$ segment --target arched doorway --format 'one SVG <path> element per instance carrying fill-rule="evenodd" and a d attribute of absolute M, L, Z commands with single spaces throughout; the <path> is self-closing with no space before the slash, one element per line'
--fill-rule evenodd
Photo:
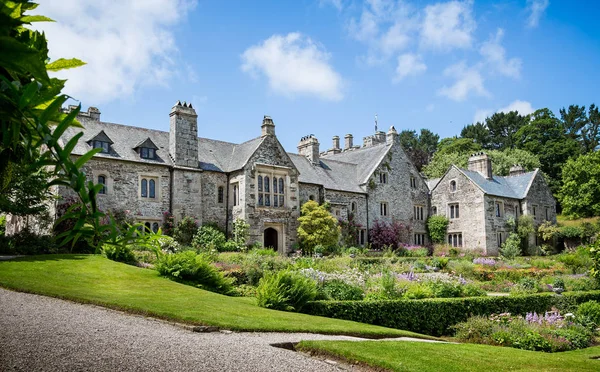
<path fill-rule="evenodd" d="M 269 227 L 264 230 L 264 247 L 266 248 L 270 247 L 274 249 L 276 251 L 278 251 L 278 233 L 276 229 Z"/>

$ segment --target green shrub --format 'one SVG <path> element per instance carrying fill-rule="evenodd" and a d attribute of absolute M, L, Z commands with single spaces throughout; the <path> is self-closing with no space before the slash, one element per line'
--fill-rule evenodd
<path fill-rule="evenodd" d="M 4 236 L 5 235 L 6 223 L 6 216 L 2 215 L 0 215 L 0 236 Z"/>
<path fill-rule="evenodd" d="M 132 263 L 136 262 L 136 258 L 130 246 L 126 245 L 113 245 L 105 244 L 102 249 L 103 253 L 108 259 L 119 262 L 128 263 Z"/>
<path fill-rule="evenodd" d="M 584 325 L 591 325 L 592 327 L 596 327 L 600 326 L 600 303 L 596 301 L 589 301 L 579 305 L 576 312 L 577 318 L 580 323 Z"/>
<path fill-rule="evenodd" d="M 420 299 L 431 298 L 435 296 L 430 286 L 420 283 L 412 283 L 407 286 L 403 296 L 408 299 L 412 300 L 416 300 Z"/>
<path fill-rule="evenodd" d="M 573 253 L 564 253 L 558 256 L 558 261 L 563 263 L 570 270 L 572 274 L 583 273 L 592 267 L 593 263 L 592 259 L 584 253 L 579 250 Z"/>
<path fill-rule="evenodd" d="M 521 247 L 521 239 L 518 234 L 514 233 L 510 233 L 506 241 L 502 244 L 502 248 L 500 249 L 500 253 L 503 258 L 510 260 L 522 254 Z"/>
<path fill-rule="evenodd" d="M 224 294 L 229 294 L 232 290 L 233 279 L 227 278 L 203 255 L 199 255 L 192 251 L 185 251 L 179 253 L 162 255 L 157 261 L 155 265 L 156 270 L 162 275 L 178 281 L 195 284 L 201 288 Z"/>
<path fill-rule="evenodd" d="M 432 215 L 427 220 L 427 230 L 430 238 L 432 242 L 437 243 L 444 243 L 449 222 L 448 218 L 444 216 L 440 215 Z"/>
<path fill-rule="evenodd" d="M 257 302 L 258 306 L 277 310 L 292 311 L 299 311 L 304 307 L 307 302 L 314 300 L 317 294 L 317 286 L 314 281 L 298 273 L 286 270 L 274 273 L 268 272 L 260 281 L 256 292 Z"/>
<path fill-rule="evenodd" d="M 211 225 L 204 225 L 197 229 L 197 231 L 193 237 L 192 243 L 192 247 L 199 251 L 210 250 L 215 249 L 220 252 L 223 251 L 223 248 L 227 241 L 225 235 L 219 230 L 215 227 Z"/>
<path fill-rule="evenodd" d="M 231 240 L 227 240 L 218 250 L 220 252 L 235 252 L 240 251 L 239 246 L 235 241 Z"/>
<path fill-rule="evenodd" d="M 58 247 L 51 236 L 43 235 L 38 235 L 26 229 L 24 229 L 18 233 L 10 236 L 1 236 L 2 240 L 2 244 L 0 244 L 0 254 L 19 255 L 28 255 L 51 254 L 58 253 L 65 250 Z M 87 244 L 82 244 L 81 247 L 88 248 Z M 85 251 L 77 253 L 90 253 Z M 76 248 L 80 248 L 79 244 Z"/>
<path fill-rule="evenodd" d="M 347 283 L 341 280 L 330 280 L 323 283 L 318 289 L 318 295 L 320 299 L 327 300 L 347 301 L 360 300 L 364 299 L 364 292 L 362 288 L 358 286 Z"/>
<path fill-rule="evenodd" d="M 173 237 L 179 244 L 186 245 L 190 245 L 198 229 L 198 224 L 195 218 L 189 217 L 184 217 L 176 226 L 173 233 Z"/>
<path fill-rule="evenodd" d="M 478 315 L 483 316 L 508 312 L 515 315 L 524 315 L 529 312 L 543 313 L 555 307 L 564 312 L 573 310 L 581 303 L 592 300 L 600 300 L 600 291 L 565 293 L 560 296 L 548 293 L 509 297 L 479 297 L 409 300 L 381 301 L 316 301 L 310 302 L 304 307 L 303 312 L 313 315 L 350 320 L 371 324 L 400 329 L 437 336 L 451 333 L 450 330 L 453 325 L 466 321 L 470 316 Z"/>

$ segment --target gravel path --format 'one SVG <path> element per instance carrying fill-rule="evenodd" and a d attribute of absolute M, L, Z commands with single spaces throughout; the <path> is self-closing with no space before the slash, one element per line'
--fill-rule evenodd
<path fill-rule="evenodd" d="M 335 339 L 340 340 L 359 340 L 351 337 L 307 334 L 263 333 L 197 333 L 154 319 L 131 315 L 95 306 L 78 304 L 46 297 L 9 291 L 0 288 L 0 371 L 141 371 L 145 370 L 162 371 L 340 371 L 340 367 L 309 358 L 292 351 L 269 346 L 273 343 L 296 342 L 303 340 Z"/>

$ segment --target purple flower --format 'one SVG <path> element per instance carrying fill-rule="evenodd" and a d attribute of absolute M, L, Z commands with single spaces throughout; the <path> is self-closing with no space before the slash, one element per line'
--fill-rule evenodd
<path fill-rule="evenodd" d="M 490 266 L 494 266 L 496 265 L 496 261 L 492 258 L 488 258 L 480 257 L 479 258 L 475 258 L 473 261 L 474 264 L 477 264 Z"/>

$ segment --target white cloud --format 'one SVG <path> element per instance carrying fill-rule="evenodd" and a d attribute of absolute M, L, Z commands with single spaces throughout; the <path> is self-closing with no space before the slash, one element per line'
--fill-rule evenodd
<path fill-rule="evenodd" d="M 501 42 L 504 32 L 503 30 L 499 28 L 496 33 L 496 35 L 489 40 L 483 43 L 479 51 L 486 63 L 487 63 L 497 72 L 505 76 L 516 78 L 519 78 L 522 64 L 521 58 L 513 58 L 507 59 L 505 49 L 501 44 Z"/>
<path fill-rule="evenodd" d="M 530 102 L 526 101 L 516 100 L 511 103 L 505 107 L 499 109 L 495 111 L 488 109 L 480 109 L 476 110 L 473 120 L 473 123 L 479 122 L 484 123 L 486 118 L 491 116 L 496 112 L 508 113 L 513 111 L 517 111 L 521 116 L 529 115 L 535 111 Z"/>
<path fill-rule="evenodd" d="M 476 28 L 476 24 L 472 17 L 472 1 L 461 2 L 457 1 L 451 1 L 444 3 L 439 3 L 427 6 L 425 9 L 425 15 L 421 29 L 421 45 L 428 48 L 444 51 L 448 51 L 457 48 L 470 48 L 473 39 L 472 34 Z"/>
<path fill-rule="evenodd" d="M 421 56 L 409 53 L 407 53 L 398 57 L 398 64 L 396 69 L 396 73 L 394 81 L 397 82 L 408 76 L 412 76 L 417 75 L 426 71 L 427 67 L 422 61 Z"/>
<path fill-rule="evenodd" d="M 343 82 L 341 77 L 329 64 L 330 55 L 321 47 L 308 38 L 299 33 L 290 33 L 286 36 L 274 35 L 260 43 L 249 48 L 242 55 L 242 70 L 257 78 L 261 74 L 266 76 L 271 89 L 275 92 L 291 96 L 298 94 L 310 94 L 326 100 L 338 101 L 343 98 L 342 89 Z"/>
<path fill-rule="evenodd" d="M 497 112 L 502 112 L 507 113 L 512 111 L 516 111 L 522 116 L 531 114 L 531 113 L 535 112 L 535 110 L 532 106 L 530 102 L 527 101 L 515 100 L 507 106 L 498 110 Z"/>
<path fill-rule="evenodd" d="M 51 59 L 76 57 L 88 63 L 83 67 L 58 72 L 54 76 L 68 79 L 64 92 L 80 100 L 87 100 L 91 104 L 97 104 L 132 95 L 141 85 L 166 85 L 169 78 L 180 72 L 175 61 L 178 52 L 171 28 L 186 17 L 187 13 L 195 6 L 195 2 L 187 0 L 156 0 L 148 1 L 122 0 L 117 2 L 109 0 L 65 0 L 42 2 L 34 14 L 43 14 L 56 20 L 56 23 L 34 23 L 35 27 L 46 32 L 48 40 Z"/>
<path fill-rule="evenodd" d="M 531 12 L 527 20 L 527 26 L 531 28 L 536 28 L 539 24 L 540 19 L 543 15 L 546 9 L 549 5 L 549 0 L 527 0 L 527 12 Z"/>
<path fill-rule="evenodd" d="M 330 5 L 337 9 L 339 11 L 341 11 L 343 7 L 342 0 L 319 0 L 319 5 L 323 7 L 323 6 Z"/>
<path fill-rule="evenodd" d="M 448 86 L 443 86 L 437 93 L 456 101 L 464 101 L 471 92 L 479 96 L 489 96 L 489 92 L 485 89 L 483 77 L 478 66 L 468 67 L 464 61 L 454 64 L 445 69 L 444 75 L 455 79 L 454 85 Z"/>

